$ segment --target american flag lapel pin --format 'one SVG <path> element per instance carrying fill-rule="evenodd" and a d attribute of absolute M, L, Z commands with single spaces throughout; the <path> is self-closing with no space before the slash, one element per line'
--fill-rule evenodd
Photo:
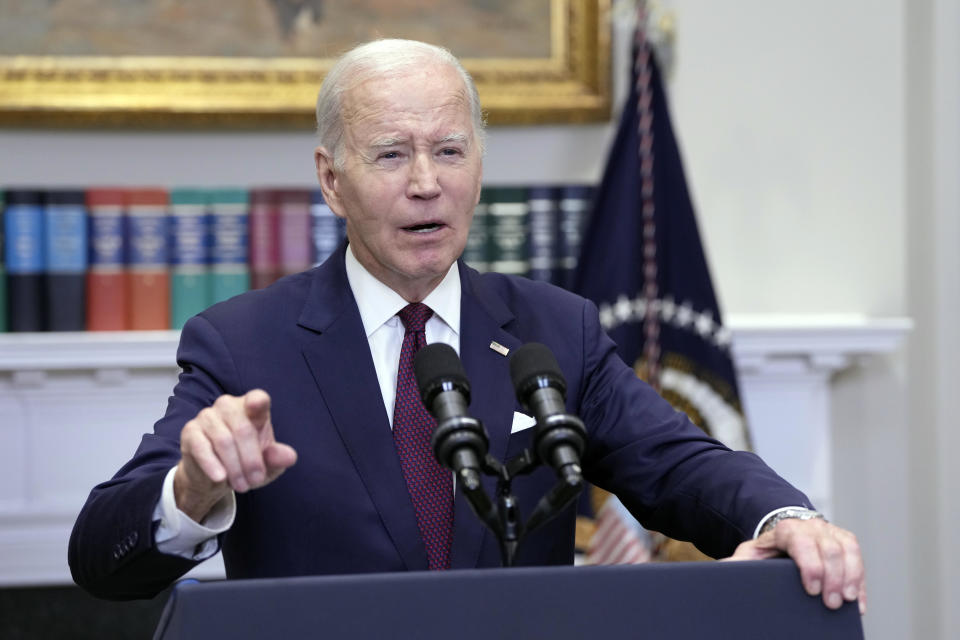
<path fill-rule="evenodd" d="M 492 350 L 498 353 L 503 356 L 507 356 L 509 352 L 509 348 L 502 345 L 495 341 L 492 341 L 489 346 Z"/>

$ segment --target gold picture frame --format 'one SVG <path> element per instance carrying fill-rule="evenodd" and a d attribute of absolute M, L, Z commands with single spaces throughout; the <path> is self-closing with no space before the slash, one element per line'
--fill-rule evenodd
<path fill-rule="evenodd" d="M 48 56 L 0 55 L 0 127 L 192 128 L 313 128 L 316 92 L 333 59 L 109 56 Z M 610 0 L 544 0 L 550 3 L 550 56 L 539 58 L 463 58 L 463 63 L 475 80 L 490 124 L 574 123 L 605 120 L 610 115 Z"/>

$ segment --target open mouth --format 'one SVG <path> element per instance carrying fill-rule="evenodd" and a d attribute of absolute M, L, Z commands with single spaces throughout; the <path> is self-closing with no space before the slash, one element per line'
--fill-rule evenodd
<path fill-rule="evenodd" d="M 419 224 L 406 227 L 402 228 L 406 231 L 417 233 L 428 233 L 440 229 L 443 225 L 437 223 L 431 222 Z"/>

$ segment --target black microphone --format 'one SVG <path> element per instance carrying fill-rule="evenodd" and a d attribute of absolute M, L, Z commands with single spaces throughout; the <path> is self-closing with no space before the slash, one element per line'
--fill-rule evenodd
<path fill-rule="evenodd" d="M 470 386 L 458 355 L 452 347 L 443 343 L 433 343 L 422 348 L 416 355 L 414 361 L 414 371 L 422 402 L 438 423 L 431 439 L 434 455 L 441 464 L 453 470 L 464 484 L 465 490 L 474 490 L 480 487 L 479 473 L 489 449 L 489 439 L 481 423 L 468 415 L 467 409 L 470 399 Z"/>
<path fill-rule="evenodd" d="M 525 410 L 535 417 L 537 424 L 534 434 L 533 448 L 540 461 L 553 467 L 561 478 L 569 482 L 579 482 L 581 477 L 580 459 L 585 447 L 586 431 L 581 419 L 566 412 L 564 395 L 566 391 L 566 382 L 557 361 L 548 347 L 539 343 L 529 343 L 523 345 L 512 354 L 510 360 L 511 378 L 519 401 Z"/>

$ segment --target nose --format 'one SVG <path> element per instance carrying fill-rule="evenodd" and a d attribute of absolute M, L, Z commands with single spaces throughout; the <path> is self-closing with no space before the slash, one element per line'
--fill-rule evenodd
<path fill-rule="evenodd" d="M 414 157 L 410 171 L 410 177 L 407 188 L 407 196 L 411 198 L 426 199 L 432 199 L 440 195 L 440 187 L 435 163 L 430 153 L 417 153 Z"/>

